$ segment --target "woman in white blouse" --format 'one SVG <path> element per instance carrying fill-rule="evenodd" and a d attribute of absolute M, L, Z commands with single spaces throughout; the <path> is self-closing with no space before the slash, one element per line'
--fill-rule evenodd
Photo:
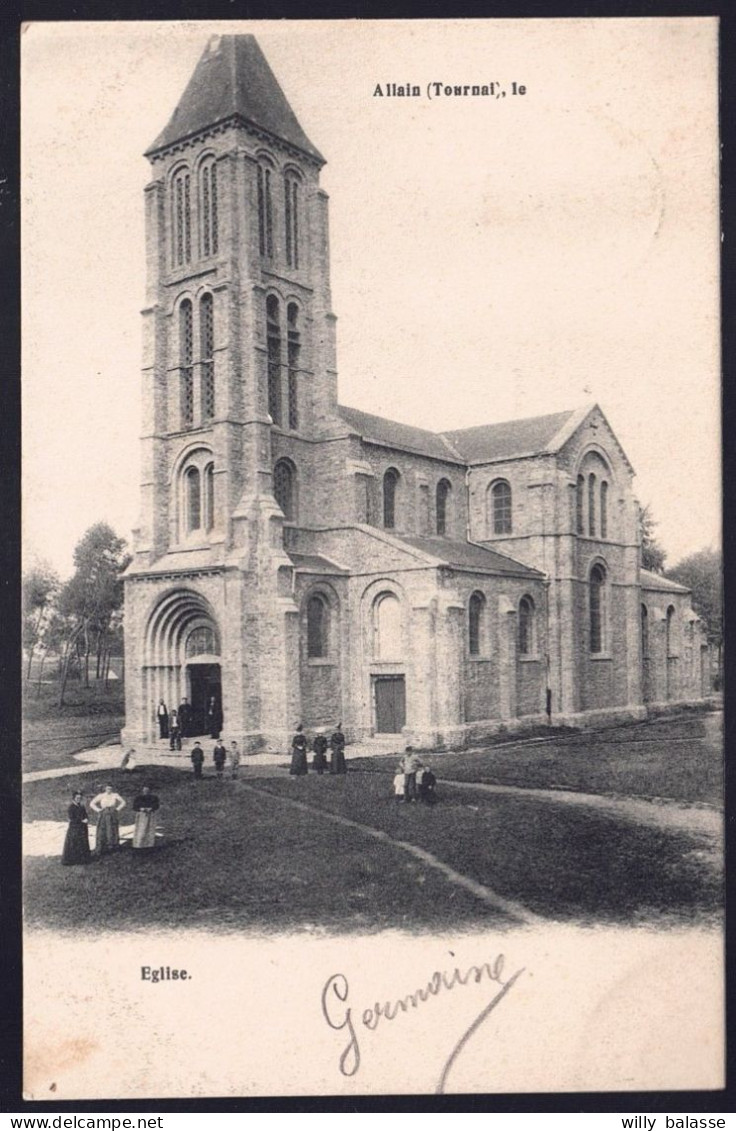
<path fill-rule="evenodd" d="M 118 813 L 125 808 L 126 803 L 113 789 L 111 785 L 107 784 L 102 792 L 96 795 L 90 802 L 90 809 L 99 815 L 96 830 L 96 851 L 98 855 L 118 849 L 120 842 Z"/>

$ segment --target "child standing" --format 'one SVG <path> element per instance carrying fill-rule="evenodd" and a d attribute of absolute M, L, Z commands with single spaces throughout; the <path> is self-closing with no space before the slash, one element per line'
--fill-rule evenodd
<path fill-rule="evenodd" d="M 398 765 L 393 781 L 393 784 L 395 800 L 397 804 L 404 800 L 405 790 L 405 775 L 401 764 Z"/>

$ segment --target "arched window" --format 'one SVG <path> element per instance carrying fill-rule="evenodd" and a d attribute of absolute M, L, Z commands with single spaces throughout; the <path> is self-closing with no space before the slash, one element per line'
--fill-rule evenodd
<path fill-rule="evenodd" d="M 584 505 L 585 479 L 583 475 L 579 474 L 577 478 L 576 491 L 576 532 L 581 535 L 585 533 L 584 522 Z"/>
<path fill-rule="evenodd" d="M 401 659 L 403 653 L 401 625 L 401 605 L 397 596 L 392 593 L 383 593 L 378 596 L 374 605 L 374 655 L 376 659 L 384 661 L 392 661 Z"/>
<path fill-rule="evenodd" d="M 279 460 L 275 466 L 273 475 L 274 491 L 274 496 L 287 521 L 295 521 L 296 516 L 295 493 L 295 473 L 291 464 L 286 460 Z"/>
<path fill-rule="evenodd" d="M 641 604 L 641 641 L 642 659 L 649 659 L 649 635 L 648 612 L 647 605 Z"/>
<path fill-rule="evenodd" d="M 209 463 L 205 466 L 204 473 L 204 502 L 205 528 L 208 532 L 212 530 L 214 526 L 214 467 L 213 463 Z"/>
<path fill-rule="evenodd" d="M 215 415 L 214 348 L 214 323 L 213 296 L 209 293 L 205 293 L 200 300 L 200 342 L 202 415 L 203 421 L 210 421 Z"/>
<path fill-rule="evenodd" d="M 202 510 L 201 503 L 201 479 L 198 467 L 192 466 L 185 471 L 187 519 L 187 528 L 189 532 L 201 529 Z"/>
<path fill-rule="evenodd" d="M 484 613 L 486 602 L 484 595 L 480 592 L 474 592 L 470 597 L 468 609 L 468 651 L 471 656 L 478 656 L 482 654 L 484 643 Z"/>
<path fill-rule="evenodd" d="M 518 625 L 518 650 L 521 655 L 532 655 L 536 652 L 535 629 L 535 609 L 532 597 L 526 596 L 521 599 L 519 606 Z"/>
<path fill-rule="evenodd" d="M 202 447 L 189 452 L 177 475 L 177 522 L 178 538 L 183 539 L 191 535 L 202 537 L 204 533 L 209 533 L 215 525 L 214 492 L 214 465 L 212 451 L 208 448 Z"/>
<path fill-rule="evenodd" d="M 191 216 L 190 193 L 190 175 L 188 170 L 182 169 L 174 177 L 172 183 L 172 264 L 175 268 L 191 262 Z"/>
<path fill-rule="evenodd" d="M 209 626 L 199 626 L 193 630 L 187 638 L 185 652 L 187 658 L 205 654 L 219 655 L 220 651 L 219 639 L 214 629 Z"/>
<path fill-rule="evenodd" d="M 588 534 L 593 538 L 596 534 L 596 475 L 590 474 L 588 478 Z"/>
<path fill-rule="evenodd" d="M 293 171 L 287 171 L 284 178 L 285 212 L 286 260 L 288 267 L 298 268 L 299 264 L 299 180 Z"/>
<path fill-rule="evenodd" d="M 436 530 L 437 534 L 443 536 L 447 534 L 448 516 L 448 503 L 451 491 L 451 484 L 447 479 L 443 479 L 438 482 L 436 490 Z"/>
<path fill-rule="evenodd" d="M 608 537 L 608 483 L 602 480 L 600 488 L 600 536 L 604 539 Z"/>
<path fill-rule="evenodd" d="M 675 610 L 674 606 L 670 605 L 667 610 L 666 615 L 666 656 L 669 658 L 676 655 L 675 644 L 675 635 L 674 631 L 675 623 Z"/>
<path fill-rule="evenodd" d="M 202 254 L 205 258 L 218 252 L 218 209 L 217 186 L 217 169 L 214 159 L 210 159 L 200 168 L 200 231 Z"/>
<path fill-rule="evenodd" d="M 510 534 L 512 530 L 512 495 L 511 488 L 508 482 L 504 480 L 499 480 L 491 487 L 492 513 L 492 528 L 494 534 Z"/>
<path fill-rule="evenodd" d="M 606 640 L 606 573 L 603 565 L 597 564 L 591 568 L 589 580 L 589 646 L 591 654 L 600 654 L 605 650 Z"/>
<path fill-rule="evenodd" d="M 281 374 L 281 338 L 279 302 L 275 295 L 268 295 L 266 302 L 267 328 L 267 361 L 268 383 L 268 410 L 274 424 L 281 425 L 282 419 Z"/>
<path fill-rule="evenodd" d="M 399 478 L 399 474 L 397 470 L 393 468 L 389 468 L 385 473 L 383 479 L 383 524 L 386 529 L 394 529 L 396 525 L 396 506 Z"/>
<path fill-rule="evenodd" d="M 321 595 L 315 594 L 309 598 L 307 606 L 307 653 L 309 658 L 325 658 L 328 654 L 328 635 L 329 611 L 327 603 Z"/>
<path fill-rule="evenodd" d="M 193 319 L 192 304 L 189 300 L 185 300 L 180 304 L 179 315 L 180 386 L 180 397 L 181 423 L 183 428 L 188 428 L 193 424 L 194 408 L 193 355 Z"/>
<path fill-rule="evenodd" d="M 299 358 L 300 352 L 300 333 L 298 327 L 298 318 L 299 310 L 296 303 L 289 303 L 287 309 L 287 356 L 289 429 L 297 430 L 299 422 L 298 387 Z"/>
<path fill-rule="evenodd" d="M 272 169 L 264 163 L 259 163 L 257 170 L 258 217 L 259 225 L 259 244 L 261 257 L 273 258 L 273 217 L 272 194 Z"/>

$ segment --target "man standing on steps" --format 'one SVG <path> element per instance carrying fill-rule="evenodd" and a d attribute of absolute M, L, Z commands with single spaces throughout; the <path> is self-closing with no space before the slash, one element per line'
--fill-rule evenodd
<path fill-rule="evenodd" d="M 189 737 L 191 733 L 191 707 L 186 697 L 184 697 L 179 707 L 178 717 L 182 737 Z"/>
<path fill-rule="evenodd" d="M 167 739 L 169 736 L 169 718 L 168 709 L 163 698 L 159 702 L 156 713 L 159 729 L 159 735 L 160 739 Z"/>
<path fill-rule="evenodd" d="M 202 779 L 202 768 L 204 761 L 204 752 L 199 742 L 196 741 L 190 755 L 194 770 L 194 775 L 195 779 Z"/>

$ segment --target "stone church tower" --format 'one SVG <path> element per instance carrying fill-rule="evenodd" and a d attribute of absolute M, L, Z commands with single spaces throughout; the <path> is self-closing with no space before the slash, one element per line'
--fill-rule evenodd
<path fill-rule="evenodd" d="M 633 470 L 599 406 L 437 434 L 339 405 L 329 278 L 327 199 L 318 182 L 324 160 L 302 129 L 252 35 L 212 38 L 167 126 L 148 151 L 153 176 L 146 190 L 147 287 L 144 326 L 141 518 L 125 583 L 126 743 L 154 741 L 159 699 L 171 709 L 187 698 L 192 714 L 189 736 L 206 734 L 208 703 L 224 713 L 223 734 L 248 750 L 286 750 L 294 726 L 329 727 L 342 720 L 348 740 L 391 735 L 391 748 L 468 744 L 504 727 L 646 714 L 648 704 L 701 698 L 708 690 L 706 645 L 685 588 L 641 570 L 638 508 L 632 491 Z"/>
<path fill-rule="evenodd" d="M 186 696 L 197 713 L 212 695 L 226 704 L 228 733 L 247 740 L 289 729 L 300 707 L 287 696 L 289 655 L 297 646 L 284 641 L 285 614 L 293 610 L 291 561 L 285 554 L 282 527 L 293 518 L 292 449 L 329 436 L 337 428 L 334 323 L 330 301 L 326 194 L 318 186 L 323 159 L 299 124 L 253 36 L 212 38 L 167 126 L 147 152 L 153 176 L 146 190 L 147 293 L 144 312 L 142 510 L 133 563 L 126 579 L 126 650 L 141 660 L 142 680 L 129 680 L 128 736 L 139 741 L 149 735 L 153 706 L 162 697 L 171 708 Z M 320 493 L 323 512 L 338 493 Z"/>

